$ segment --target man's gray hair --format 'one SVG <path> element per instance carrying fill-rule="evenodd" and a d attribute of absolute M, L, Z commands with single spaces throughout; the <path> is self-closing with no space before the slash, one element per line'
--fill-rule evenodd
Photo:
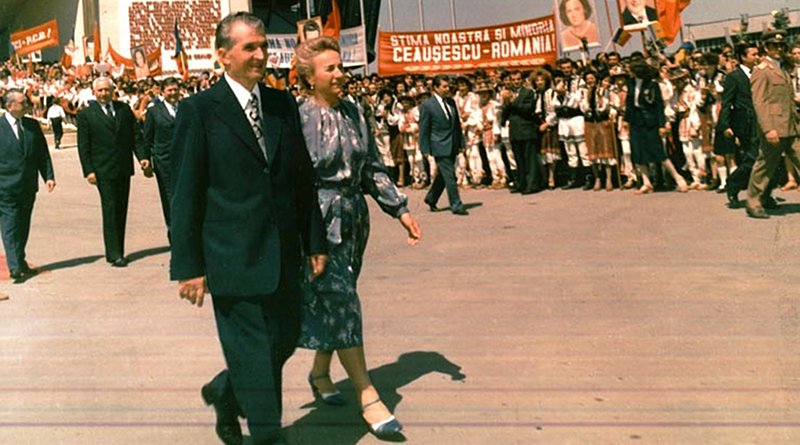
<path fill-rule="evenodd" d="M 243 23 L 256 30 L 262 34 L 266 34 L 266 29 L 262 20 L 256 16 L 248 12 L 241 11 L 229 15 L 222 19 L 216 28 L 215 35 L 215 49 L 223 48 L 227 50 L 233 47 L 234 43 L 230 35 L 232 27 L 236 23 Z"/>
<path fill-rule="evenodd" d="M 113 80 L 109 77 L 108 77 L 103 76 L 95 78 L 92 82 L 92 88 L 93 90 L 97 88 L 98 83 L 99 83 L 104 80 L 109 82 L 111 87 L 114 88 L 115 86 Z"/>
<path fill-rule="evenodd" d="M 8 90 L 7 90 L 3 96 L 3 107 L 6 108 L 8 103 L 13 100 L 13 96 L 18 94 L 24 96 L 25 96 L 25 92 L 21 89 L 17 88 L 12 88 Z"/>

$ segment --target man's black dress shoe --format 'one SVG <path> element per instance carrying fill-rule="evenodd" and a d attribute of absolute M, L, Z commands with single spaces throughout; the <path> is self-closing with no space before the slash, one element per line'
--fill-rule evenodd
<path fill-rule="evenodd" d="M 205 384 L 201 390 L 201 395 L 206 405 L 213 405 L 216 413 L 216 422 L 215 431 L 220 440 L 226 445 L 242 445 L 243 441 L 243 437 L 236 412 L 233 407 L 229 406 L 217 399 L 210 384 Z"/>
<path fill-rule="evenodd" d="M 779 205 L 777 201 L 774 197 L 770 196 L 764 196 L 761 200 L 762 206 L 766 209 L 776 209 Z"/>
<path fill-rule="evenodd" d="M 22 269 L 15 271 L 11 271 L 9 274 L 10 278 L 12 279 L 14 283 L 21 283 L 34 276 L 38 273 L 34 270 L 30 269 L 26 264 Z"/>
<path fill-rule="evenodd" d="M 110 264 L 113 267 L 119 267 L 117 268 L 127 267 L 128 263 L 128 261 L 124 258 L 118 258 L 118 259 L 111 261 Z"/>
<path fill-rule="evenodd" d="M 452 213 L 456 215 L 469 215 L 469 213 L 466 209 L 462 208 L 459 208 L 452 210 Z"/>
<path fill-rule="evenodd" d="M 726 191 L 728 203 L 728 208 L 735 209 L 740 207 L 740 201 L 738 197 L 738 192 L 731 188 L 727 186 Z"/>
<path fill-rule="evenodd" d="M 440 209 L 437 208 L 436 204 L 431 202 L 427 200 L 424 200 L 425 204 L 427 204 L 431 212 L 436 212 Z"/>

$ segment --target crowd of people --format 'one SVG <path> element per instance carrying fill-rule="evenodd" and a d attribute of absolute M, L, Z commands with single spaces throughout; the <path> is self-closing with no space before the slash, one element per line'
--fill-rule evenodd
<path fill-rule="evenodd" d="M 347 404 L 329 377 L 335 352 L 354 385 L 363 420 L 374 435 L 387 439 L 399 434 L 403 427 L 384 404 L 367 373 L 357 282 L 370 229 L 365 194 L 372 196 L 383 212 L 399 221 L 411 246 L 419 242 L 422 233 L 401 188 L 430 188 L 424 201 L 433 212 L 445 188 L 453 214 L 468 215 L 459 197 L 458 188 L 493 188 L 528 194 L 559 188 L 593 190 L 633 189 L 642 196 L 659 187 L 726 192 L 731 207 L 739 207 L 738 193 L 747 188 L 746 212 L 753 218 L 770 217 L 763 209 L 775 204 L 769 193 L 779 183 L 778 166 L 785 165 L 784 190 L 797 188 L 800 165 L 800 44 L 789 45 L 784 31 L 767 32 L 761 46 L 745 42 L 716 51 L 694 51 L 687 44 L 674 57 L 602 53 L 592 60 L 563 60 L 529 71 L 482 71 L 456 76 L 383 78 L 345 74 L 337 41 L 325 36 L 305 41 L 296 48 L 298 86 L 285 87 L 282 73 L 266 72 L 266 33 L 262 21 L 246 12 L 225 17 L 216 28 L 215 49 L 224 73 L 209 72 L 181 81 L 175 78 L 131 80 L 49 64 L 22 67 L 6 62 L 0 76 L 5 111 L 0 122 L 0 148 L 5 162 L 20 166 L 0 174 L 0 223 L 11 276 L 22 281 L 36 273 L 26 264 L 24 252 L 39 175 L 53 191 L 55 177 L 40 123 L 52 126 L 59 149 L 61 122 L 76 125 L 79 158 L 85 180 L 99 191 L 106 261 L 113 267 L 126 267 L 124 244 L 130 179 L 137 165 L 145 175 L 157 177 L 171 250 L 170 274 L 182 298 L 200 307 L 209 292 L 227 367 L 201 389 L 202 400 L 216 409 L 216 434 L 227 444 L 243 443 L 238 417 L 246 417 L 254 443 L 281 443 L 281 369 L 297 345 L 317 351 L 307 380 L 316 399 L 328 405 Z"/>

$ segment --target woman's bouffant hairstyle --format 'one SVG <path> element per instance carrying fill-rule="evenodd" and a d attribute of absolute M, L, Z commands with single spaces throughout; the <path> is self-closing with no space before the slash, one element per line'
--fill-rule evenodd
<path fill-rule="evenodd" d="M 341 52 L 339 44 L 335 39 L 327 36 L 323 36 L 302 42 L 297 46 L 295 51 L 296 57 L 295 66 L 297 73 L 298 79 L 303 87 L 307 89 L 311 89 L 308 79 L 313 73 L 313 62 L 314 58 L 323 52 L 329 51 Z"/>

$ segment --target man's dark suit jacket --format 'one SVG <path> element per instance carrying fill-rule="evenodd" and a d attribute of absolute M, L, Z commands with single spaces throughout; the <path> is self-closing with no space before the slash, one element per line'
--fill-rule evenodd
<path fill-rule="evenodd" d="M 145 153 L 147 157 L 151 158 L 159 189 L 160 198 L 162 203 L 162 210 L 168 227 L 170 224 L 170 213 L 169 202 L 171 198 L 171 154 L 175 125 L 175 118 L 169 113 L 166 103 L 162 100 L 158 100 L 147 110 L 143 134 Z"/>
<path fill-rule="evenodd" d="M 38 190 L 38 174 L 42 177 L 44 181 L 54 180 L 54 172 L 46 141 L 38 122 L 31 118 L 23 117 L 21 122 L 25 132 L 24 138 L 25 146 L 20 148 L 18 139 L 5 116 L 0 113 L 0 195 L 17 201 L 33 198 Z"/>
<path fill-rule="evenodd" d="M 113 119 L 107 115 L 96 101 L 92 101 L 87 108 L 79 112 L 77 116 L 78 150 L 84 177 L 91 173 L 95 173 L 98 180 L 111 180 L 128 178 L 134 174 L 133 159 L 133 153 L 140 160 L 147 159 L 141 140 L 141 136 L 136 126 L 136 120 L 129 106 L 123 102 L 112 101 L 116 116 Z"/>
<path fill-rule="evenodd" d="M 628 25 L 634 25 L 640 23 L 637 18 L 633 16 L 629 9 L 626 7 L 623 11 L 623 24 L 627 26 Z M 658 21 L 658 15 L 656 9 L 647 5 L 645 8 L 646 15 L 649 21 Z"/>
<path fill-rule="evenodd" d="M 448 105 L 450 116 L 449 121 L 436 97 L 432 96 L 420 105 L 419 130 L 419 149 L 424 154 L 429 154 L 435 157 L 455 157 L 459 150 L 466 146 L 461 126 L 458 110 L 452 98 L 444 99 Z"/>
<path fill-rule="evenodd" d="M 511 141 L 522 140 L 535 140 L 537 137 L 537 131 L 534 114 L 535 102 L 535 92 L 529 88 L 521 87 L 516 98 L 502 108 L 502 123 L 509 122 L 509 137 Z"/>
<path fill-rule="evenodd" d="M 181 102 L 176 122 L 176 139 L 172 149 L 173 187 L 171 222 L 172 243 L 171 276 L 172 280 L 182 280 L 205 275 L 211 294 L 231 297 L 267 295 L 276 291 L 281 279 L 299 283 L 302 250 L 307 255 L 326 253 L 326 233 L 320 213 L 315 186 L 315 173 L 305 144 L 295 100 L 290 93 L 260 86 L 264 134 L 269 162 L 265 159 L 245 114 L 224 78 L 209 89 Z"/>
<path fill-rule="evenodd" d="M 144 128 L 144 145 L 146 155 L 151 158 L 154 168 L 158 168 L 168 174 L 170 167 L 170 155 L 173 141 L 173 137 L 175 125 L 175 118 L 170 114 L 164 101 L 160 100 L 147 110 Z"/>
<path fill-rule="evenodd" d="M 726 76 L 724 83 L 724 90 L 722 96 L 722 104 L 717 129 L 720 132 L 730 128 L 738 139 L 744 144 L 749 142 L 752 136 L 753 126 L 755 122 L 755 113 L 751 91 L 750 80 L 740 67 Z"/>

